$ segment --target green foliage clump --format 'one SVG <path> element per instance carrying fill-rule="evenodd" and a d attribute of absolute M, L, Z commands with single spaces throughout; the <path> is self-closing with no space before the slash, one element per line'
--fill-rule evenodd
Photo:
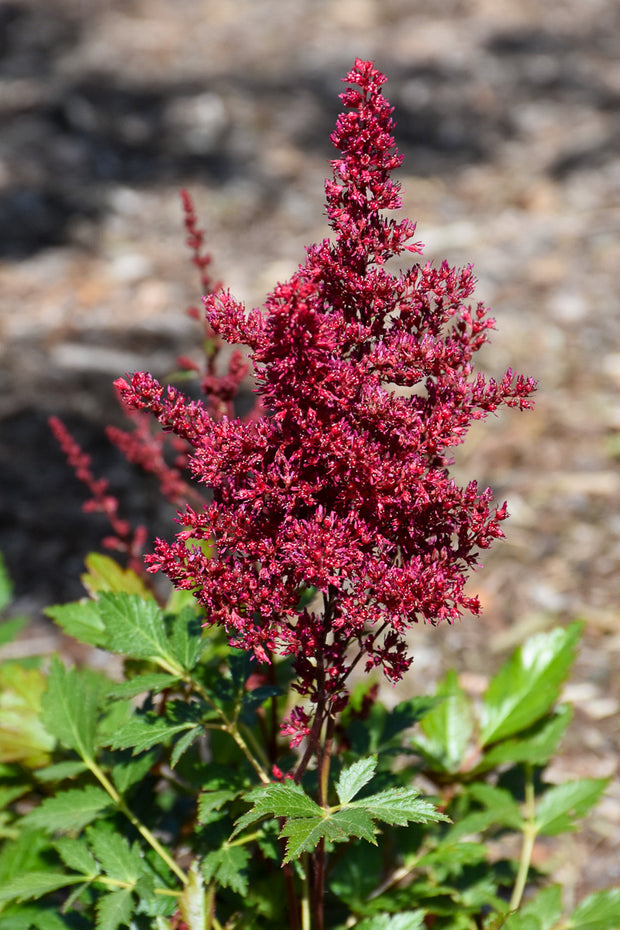
<path fill-rule="evenodd" d="M 317 770 L 308 770 L 299 784 L 285 775 L 295 761 L 276 728 L 289 707 L 291 670 L 286 660 L 275 664 L 271 681 L 259 680 L 248 655 L 229 647 L 221 633 L 202 634 L 202 619 L 191 596 L 175 592 L 164 607 L 136 588 L 140 580 L 100 555 L 89 560 L 89 598 L 47 611 L 64 632 L 109 653 L 114 676 L 84 668 L 69 668 L 56 656 L 50 663 L 6 661 L 0 666 L 0 930 L 113 930 L 117 928 L 262 930 L 286 926 L 311 928 L 312 852 L 322 843 L 326 856 L 324 927 L 334 930 L 425 930 L 613 930 L 620 925 L 620 889 L 592 894 L 567 915 L 562 910 L 562 890 L 531 865 L 535 839 L 571 831 L 600 799 L 608 781 L 589 777 L 557 785 L 545 781 L 545 772 L 571 719 L 571 706 L 557 702 L 579 646 L 580 623 L 532 637 L 501 667 L 478 702 L 471 700 L 450 671 L 433 695 L 411 698 L 388 711 L 367 682 L 361 682 L 338 723 L 326 806 L 318 804 Z M 24 623 L 10 619 L 0 622 L 0 640 L 9 642 Z M 1 571 L 0 605 L 8 605 L 11 585 Z M 514 849 L 518 837 L 518 858 L 496 851 Z"/>

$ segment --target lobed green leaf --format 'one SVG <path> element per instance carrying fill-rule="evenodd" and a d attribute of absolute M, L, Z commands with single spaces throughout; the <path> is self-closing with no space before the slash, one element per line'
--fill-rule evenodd
<path fill-rule="evenodd" d="M 100 677 L 85 669 L 66 669 L 58 657 L 54 655 L 50 668 L 47 691 L 43 694 L 41 719 L 48 732 L 67 747 L 76 751 L 84 761 L 92 761 L 95 753 L 99 698 L 102 691 L 102 682 Z"/>
<path fill-rule="evenodd" d="M 144 872 L 145 866 L 138 846 L 135 842 L 131 847 L 126 838 L 115 831 L 95 825 L 87 831 L 87 837 L 93 854 L 100 864 L 103 871 L 112 879 L 130 884 L 135 884 Z"/>
<path fill-rule="evenodd" d="M 193 726 L 189 729 L 176 741 L 171 754 L 170 761 L 170 766 L 174 769 L 182 756 L 196 741 L 204 736 L 204 728 L 201 726 Z"/>
<path fill-rule="evenodd" d="M 27 905 L 13 904 L 0 915 L 0 930 L 68 930 L 71 926 L 70 921 L 58 912 L 56 908 L 42 905 Z"/>
<path fill-rule="evenodd" d="M 195 723 L 192 721 L 173 723 L 164 718 L 149 716 L 142 716 L 133 718 L 116 732 L 117 733 L 108 741 L 113 749 L 132 749 L 134 756 L 157 745 L 166 743 L 175 736 L 195 727 Z"/>
<path fill-rule="evenodd" d="M 393 825 L 404 826 L 411 822 L 424 823 L 442 821 L 449 822 L 449 818 L 438 812 L 436 808 L 431 802 L 419 798 L 419 792 L 413 788 L 395 788 L 386 790 L 359 801 L 353 801 L 348 807 L 364 809 L 373 817 Z"/>
<path fill-rule="evenodd" d="M 62 781 L 69 778 L 73 778 L 78 775 L 88 770 L 88 768 L 82 760 L 69 760 L 50 765 L 36 771 L 36 778 L 40 781 L 45 783 L 47 782 Z"/>
<path fill-rule="evenodd" d="M 36 899 L 46 894 L 71 885 L 83 882 L 84 878 L 83 874 L 77 875 L 47 871 L 32 871 L 11 878 L 0 887 L 0 904 L 14 901 L 19 903 L 31 899 Z"/>
<path fill-rule="evenodd" d="M 287 838 L 286 853 L 283 864 L 298 858 L 302 853 L 312 851 L 323 837 L 334 842 L 346 841 L 351 835 L 375 843 L 375 828 L 371 817 L 363 810 L 354 811 L 349 808 L 342 809 L 332 813 L 325 812 L 320 809 L 321 813 L 311 817 L 286 819 L 279 836 Z"/>
<path fill-rule="evenodd" d="M 95 785 L 91 785 L 84 788 L 77 788 L 59 792 L 54 796 L 44 799 L 41 803 L 22 818 L 23 825 L 31 830 L 39 828 L 51 832 L 69 832 L 81 829 L 92 821 L 112 804 L 110 797 L 103 789 Z"/>
<path fill-rule="evenodd" d="M 189 673 L 193 670 L 200 658 L 206 644 L 203 634 L 202 625 L 193 606 L 185 606 L 178 615 L 173 618 L 171 634 L 169 638 L 169 647 L 172 655 L 184 672 Z"/>
<path fill-rule="evenodd" d="M 22 828 L 16 838 L 4 842 L 0 850 L 0 889 L 8 880 L 25 873 L 29 872 L 44 871 L 50 847 L 49 837 L 44 830 L 29 830 Z"/>
<path fill-rule="evenodd" d="M 67 867 L 85 876 L 93 876 L 100 872 L 99 868 L 88 847 L 87 843 L 82 839 L 71 837 L 61 837 L 54 842 L 54 847 L 58 852 L 63 861 Z"/>
<path fill-rule="evenodd" d="M 324 812 L 322 808 L 309 798 L 301 786 L 288 780 L 281 783 L 273 783 L 256 789 L 245 795 L 244 800 L 253 805 L 250 811 L 243 815 L 236 821 L 232 837 L 250 825 L 268 816 L 273 818 L 284 817 L 294 818 L 305 817 L 316 817 L 323 818 Z"/>
<path fill-rule="evenodd" d="M 220 810 L 224 805 L 237 798 L 241 792 L 240 790 L 222 789 L 215 789 L 217 790 L 204 791 L 200 794 L 198 802 L 198 821 L 203 823 L 212 812 Z"/>
<path fill-rule="evenodd" d="M 114 594 L 104 591 L 96 602 L 108 636 L 108 649 L 134 658 L 156 661 L 160 659 L 170 660 L 170 655 L 162 611 L 153 599 L 145 600 L 138 596 L 125 593 Z"/>
<path fill-rule="evenodd" d="M 151 693 L 156 694 L 169 689 L 173 689 L 177 687 L 180 680 L 179 676 L 174 676 L 164 672 L 154 672 L 142 674 L 113 686 L 108 692 L 108 696 L 114 698 L 130 698 L 145 693 Z"/>
<path fill-rule="evenodd" d="M 101 896 L 96 903 L 96 921 L 95 926 L 96 930 L 116 930 L 121 926 L 129 926 L 132 913 L 134 908 L 132 890 L 125 888 L 121 888 Z"/>
<path fill-rule="evenodd" d="M 108 639 L 104 623 L 101 617 L 97 603 L 91 599 L 82 599 L 81 601 L 47 607 L 43 612 L 48 616 L 69 636 L 73 637 L 81 642 L 101 648 L 106 648 Z"/>
<path fill-rule="evenodd" d="M 219 885 L 231 888 L 231 890 L 243 896 L 247 895 L 248 887 L 247 865 L 251 855 L 250 850 L 244 846 L 226 844 L 219 849 L 209 852 L 204 858 L 201 869 L 205 879 L 209 882 L 215 879 Z"/>

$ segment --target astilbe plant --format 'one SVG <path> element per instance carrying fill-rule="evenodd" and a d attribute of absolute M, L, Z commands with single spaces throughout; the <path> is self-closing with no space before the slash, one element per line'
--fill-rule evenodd
<path fill-rule="evenodd" d="M 91 496 L 90 508 L 108 515 L 113 544 L 131 560 L 125 571 L 107 556 L 90 556 L 83 579 L 90 597 L 46 610 L 66 634 L 116 656 L 110 674 L 53 662 L 0 663 L 0 930 L 342 930 L 615 930 L 620 924 L 620 889 L 592 893 L 564 918 L 560 886 L 547 886 L 523 904 L 542 876 L 532 867 L 535 839 L 571 830 L 605 791 L 607 779 L 583 778 L 553 786 L 543 773 L 571 718 L 571 707 L 556 703 L 576 653 L 580 623 L 533 636 L 493 677 L 483 695 L 472 701 L 450 670 L 433 695 L 412 697 L 389 709 L 378 698 L 377 671 L 398 682 L 410 666 L 409 638 L 415 622 L 450 623 L 480 605 L 464 588 L 481 552 L 500 536 L 507 509 L 474 483 L 460 488 L 450 476 L 452 448 L 462 442 L 470 424 L 504 405 L 528 408 L 534 383 L 509 371 L 498 383 L 474 372 L 473 358 L 493 326 L 484 306 L 472 302 L 473 271 L 418 264 L 396 275 L 385 263 L 407 252 L 420 253 L 412 223 L 383 216 L 401 204 L 391 173 L 402 163 L 392 140 L 392 111 L 380 91 L 385 78 L 370 63 L 357 60 L 350 75 L 333 141 L 341 153 L 327 187 L 327 214 L 336 237 L 309 248 L 304 266 L 270 295 L 263 311 L 246 312 L 231 296 L 213 285 L 191 201 L 184 199 L 188 242 L 206 294 L 205 368 L 181 359 L 184 374 L 199 374 L 204 400 L 191 400 L 143 372 L 116 383 L 136 430 L 112 435 L 130 459 L 158 476 L 163 493 L 182 507 L 181 530 L 172 542 L 157 541 L 148 569 L 165 571 L 175 586 L 163 604 L 136 574 L 144 531 L 131 531 L 105 481 L 93 477 L 90 460 L 56 420 L 52 428 Z M 248 345 L 256 371 L 258 403 L 248 419 L 234 419 L 233 398 L 248 363 L 237 349 L 222 376 L 221 340 Z M 14 637 L 24 623 L 18 617 L 0 625 L 0 645 Z M 161 435 L 149 429 L 153 413 L 175 446 L 172 463 Z M 515 861 L 500 852 L 506 836 L 521 840 Z M 11 589 L 0 558 L 0 615 Z M 185 464 L 198 481 L 187 485 Z"/>
<path fill-rule="evenodd" d="M 205 609 L 206 622 L 224 625 L 234 646 L 252 651 L 259 663 L 268 663 L 274 654 L 294 656 L 297 690 L 309 699 L 310 707 L 297 707 L 285 725 L 293 746 L 308 736 L 306 752 L 294 775 L 300 779 L 325 730 L 322 757 L 326 766 L 335 715 L 346 705 L 347 683 L 355 666 L 380 667 L 390 680 L 399 681 L 411 663 L 406 637 L 412 623 L 454 621 L 465 611 L 479 613 L 478 599 L 465 593 L 466 579 L 494 538 L 501 537 L 507 506 L 495 507 L 490 489 L 481 491 L 474 481 L 461 488 L 449 474 L 452 448 L 462 442 L 471 423 L 506 405 L 529 409 L 535 383 L 509 370 L 499 382 L 474 372 L 473 356 L 486 341 L 493 322 L 482 303 L 471 303 L 475 281 L 472 269 L 417 264 L 398 275 L 385 266 L 392 257 L 421 252 L 411 221 L 388 219 L 383 213 L 400 207 L 399 185 L 390 177 L 403 160 L 394 147 L 392 109 L 380 89 L 386 78 L 371 64 L 357 59 L 342 97 L 345 107 L 331 139 L 342 155 L 332 162 L 334 178 L 326 183 L 326 212 L 335 237 L 308 248 L 306 260 L 287 283 L 278 284 L 261 309 L 247 313 L 227 291 L 205 297 L 206 317 L 212 329 L 228 342 L 249 345 L 264 415 L 252 422 L 214 417 L 204 405 L 140 372 L 116 385 L 130 409 L 151 411 L 163 426 L 192 445 L 190 468 L 197 480 L 210 489 L 213 500 L 202 510 L 187 508 L 175 542 L 157 541 L 154 554 L 146 558 L 151 571 L 162 569 L 177 588 L 191 590 Z"/>

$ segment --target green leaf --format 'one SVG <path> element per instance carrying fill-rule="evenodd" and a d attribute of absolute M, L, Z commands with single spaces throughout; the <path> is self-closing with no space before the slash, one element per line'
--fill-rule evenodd
<path fill-rule="evenodd" d="M 311 817 L 287 819 L 280 830 L 280 837 L 287 837 L 286 854 L 282 862 L 285 864 L 312 850 L 323 837 L 335 842 L 348 840 L 351 835 L 375 843 L 375 830 L 372 819 L 365 811 L 345 808 L 330 814 L 326 812 Z"/>
<path fill-rule="evenodd" d="M 134 843 L 131 847 L 125 837 L 118 833 L 100 827 L 94 826 L 87 831 L 87 836 L 93 854 L 100 864 L 103 871 L 112 879 L 133 885 L 144 872 L 144 866 L 138 845 Z"/>
<path fill-rule="evenodd" d="M 45 783 L 47 782 L 62 781 L 69 778 L 72 778 L 88 770 L 88 768 L 84 762 L 76 759 L 77 760 L 68 760 L 50 765 L 42 769 L 36 770 L 36 778 L 40 781 Z"/>
<path fill-rule="evenodd" d="M 182 735 L 175 743 L 170 758 L 170 762 L 171 768 L 175 768 L 183 754 L 189 749 L 194 742 L 204 736 L 204 728 L 201 726 L 194 726 Z"/>
<path fill-rule="evenodd" d="M 70 885 L 83 882 L 83 875 L 68 875 L 64 873 L 59 873 L 44 871 L 33 871 L 16 876 L 5 883 L 0 889 L 0 904 L 12 901 L 21 902 L 32 899 L 36 899 L 46 894 Z"/>
<path fill-rule="evenodd" d="M 419 798 L 419 792 L 413 788 L 395 788 L 386 790 L 359 801 L 353 801 L 348 805 L 349 809 L 357 808 L 366 810 L 372 817 L 392 825 L 405 826 L 409 822 L 424 823 L 442 821 L 449 821 L 448 817 L 438 812 L 436 808 L 431 802 Z"/>
<path fill-rule="evenodd" d="M 184 672 L 190 673 L 198 662 L 206 644 L 203 634 L 201 620 L 197 617 L 195 607 L 187 606 L 172 620 L 172 629 L 169 642 L 172 654 Z"/>
<path fill-rule="evenodd" d="M 55 740 L 45 728 L 40 719 L 41 701 L 46 685 L 46 678 L 39 669 L 27 669 L 15 663 L 6 663 L 0 667 L 0 762 L 7 763 L 18 762 L 28 768 L 36 768 L 49 762 L 51 753 L 55 745 Z"/>
<path fill-rule="evenodd" d="M 70 922 L 58 913 L 57 909 L 41 905 L 22 905 L 14 904 L 0 915 L 0 930 L 68 930 L 71 926 Z"/>
<path fill-rule="evenodd" d="M 224 846 L 207 854 L 202 863 L 202 872 L 206 881 L 210 882 L 214 879 L 222 886 L 231 888 L 235 893 L 245 896 L 248 890 L 247 865 L 250 858 L 250 851 L 244 846 L 230 846 L 226 844 Z"/>
<path fill-rule="evenodd" d="M 236 821 L 232 837 L 250 825 L 268 816 L 275 818 L 284 817 L 323 817 L 324 813 L 323 809 L 307 796 L 302 787 L 289 780 L 281 783 L 274 783 L 255 789 L 247 794 L 244 800 L 253 805 L 251 809 Z"/>
<path fill-rule="evenodd" d="M 109 697 L 116 698 L 130 698 L 145 693 L 151 693 L 156 694 L 168 689 L 172 690 L 177 686 L 180 680 L 179 676 L 174 676 L 164 672 L 155 672 L 142 674 L 113 686 L 107 693 Z"/>
<path fill-rule="evenodd" d="M 372 814 L 366 809 L 347 806 L 335 811 L 330 811 L 325 821 L 329 825 L 325 836 L 335 842 L 347 841 L 352 835 L 376 845 L 375 835 L 378 831 L 375 826 Z M 284 830 L 280 832 L 285 835 Z"/>
<path fill-rule="evenodd" d="M 341 842 L 353 836 L 374 843 L 377 830 L 374 820 L 403 825 L 411 821 L 420 822 L 447 820 L 445 816 L 439 813 L 430 802 L 419 799 L 416 789 L 391 789 L 357 801 L 352 801 L 330 808 L 322 808 L 306 795 L 302 787 L 292 782 L 287 781 L 258 788 L 246 795 L 245 800 L 253 805 L 252 809 L 236 821 L 233 835 L 266 816 L 285 819 L 279 835 L 287 838 L 285 863 L 314 848 L 321 838 L 325 838 L 334 842 Z M 338 792 L 345 798 L 352 797 L 368 783 L 374 772 L 376 758 L 358 761 L 342 773 L 338 782 Z"/>
<path fill-rule="evenodd" d="M 444 698 L 441 703 L 424 716 L 420 725 L 421 732 L 412 739 L 411 746 L 421 752 L 427 761 L 444 771 L 456 772 L 460 767 L 471 736 L 473 727 L 470 703 L 465 693 L 458 683 L 456 672 L 451 669 L 437 689 L 437 696 Z"/>
<path fill-rule="evenodd" d="M 235 799 L 241 794 L 241 790 L 219 789 L 201 792 L 198 802 L 198 819 L 200 823 L 204 822 L 213 811 L 218 811 L 227 803 Z"/>
<path fill-rule="evenodd" d="M 0 852 L 0 888 L 4 887 L 5 882 L 24 873 L 44 870 L 46 862 L 49 856 L 50 846 L 49 836 L 43 831 L 21 829 L 16 839 L 3 842 Z"/>
<path fill-rule="evenodd" d="M 81 576 L 81 581 L 90 594 L 94 597 L 103 592 L 118 593 L 124 593 L 138 596 L 144 599 L 153 599 L 153 593 L 133 570 L 123 568 L 112 557 L 99 553 L 90 553 L 84 561 L 88 571 Z"/>
<path fill-rule="evenodd" d="M 336 790 L 341 804 L 346 804 L 352 800 L 359 792 L 373 777 L 377 766 L 377 756 L 372 756 L 365 759 L 361 759 L 342 771 L 336 785 Z"/>
<path fill-rule="evenodd" d="M 573 707 L 567 704 L 559 707 L 555 713 L 544 717 L 529 728 L 523 731 L 516 737 L 500 741 L 487 750 L 474 770 L 477 773 L 488 771 L 506 763 L 518 763 L 527 762 L 535 766 L 543 766 L 548 763 L 573 716 Z"/>
<path fill-rule="evenodd" d="M 82 788 L 77 788 L 61 792 L 52 797 L 44 799 L 41 804 L 25 815 L 21 822 L 26 826 L 33 829 L 40 828 L 52 832 L 66 832 L 77 831 L 93 820 L 112 803 L 108 794 L 99 787 L 93 785 Z"/>
<path fill-rule="evenodd" d="M 95 926 L 96 930 L 116 930 L 120 926 L 129 926 L 133 908 L 132 893 L 131 889 L 122 888 L 104 895 L 97 901 L 96 908 L 97 917 Z"/>
<path fill-rule="evenodd" d="M 113 749 L 123 749 L 130 748 L 135 755 L 154 746 L 167 743 L 173 736 L 186 730 L 192 724 L 171 724 L 167 719 L 148 716 L 149 717 L 135 717 L 119 730 L 109 742 Z"/>
<path fill-rule="evenodd" d="M 107 644 L 107 637 L 104 624 L 100 616 L 97 603 L 90 599 L 83 599 L 79 601 L 60 605 L 54 605 L 45 609 L 44 613 L 53 619 L 55 623 L 59 625 L 67 635 L 73 637 L 81 642 L 101 648 L 105 648 Z"/>
<path fill-rule="evenodd" d="M 554 835 L 574 829 L 574 820 L 583 817 L 598 801 L 609 783 L 609 779 L 599 779 L 586 778 L 568 782 L 549 788 L 537 804 L 535 821 L 539 833 L 543 835 Z"/>
<path fill-rule="evenodd" d="M 592 894 L 582 901 L 572 913 L 567 924 L 567 930 L 616 930 L 620 925 L 620 889 L 612 889 Z"/>
<path fill-rule="evenodd" d="M 48 732 L 67 747 L 76 751 L 84 761 L 93 761 L 96 744 L 96 732 L 99 698 L 101 691 L 101 679 L 85 669 L 66 669 L 58 657 L 53 656 L 48 681 L 48 687 L 42 698 L 42 710 L 41 719 Z"/>
<path fill-rule="evenodd" d="M 70 837 L 63 837 L 58 839 L 54 842 L 54 846 L 67 867 L 86 876 L 91 877 L 99 873 L 99 868 L 88 847 L 84 840 Z"/>
<path fill-rule="evenodd" d="M 103 593 L 97 602 L 100 614 L 109 637 L 109 647 L 112 651 L 139 659 L 170 662 L 171 658 L 169 651 L 162 611 L 153 599 L 145 600 L 137 596 L 124 593 L 117 594 Z M 177 664 L 171 671 L 175 673 L 182 671 Z"/>
<path fill-rule="evenodd" d="M 567 676 L 574 660 L 578 640 L 583 627 L 582 623 L 574 623 L 565 629 L 557 628 L 548 633 L 542 633 L 532 637 L 520 647 L 492 680 L 484 697 L 482 712 L 481 743 L 485 746 L 515 734 L 533 724 L 549 711 L 558 699 L 560 687 Z"/>

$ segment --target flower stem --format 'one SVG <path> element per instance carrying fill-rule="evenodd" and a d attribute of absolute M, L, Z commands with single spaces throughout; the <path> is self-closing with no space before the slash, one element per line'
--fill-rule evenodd
<path fill-rule="evenodd" d="M 510 911 L 517 910 L 520 905 L 526 885 L 534 846 L 538 830 L 535 821 L 535 797 L 532 765 L 526 763 L 525 770 L 525 820 L 523 828 L 523 841 L 518 871 L 510 903 Z"/>
<path fill-rule="evenodd" d="M 231 736 L 248 761 L 254 769 L 260 780 L 264 784 L 269 784 L 270 778 L 265 769 L 258 760 L 243 737 L 235 720 L 230 720 L 222 710 L 222 709 L 215 704 L 208 693 L 202 685 L 189 676 L 186 676 L 186 681 L 193 689 L 218 715 L 222 722 L 222 729 Z"/>
<path fill-rule="evenodd" d="M 311 930 L 310 888 L 309 881 L 309 858 L 307 854 L 304 857 L 303 880 L 301 906 L 301 930 Z"/>
<path fill-rule="evenodd" d="M 119 810 L 124 814 L 145 840 L 179 879 L 184 886 L 188 880 L 187 876 L 147 827 L 143 824 L 129 808 L 123 798 L 96 762 L 90 758 L 83 758 L 87 765 L 114 802 Z"/>
<path fill-rule="evenodd" d="M 325 840 L 323 836 L 318 844 L 313 857 L 313 907 L 315 922 L 314 930 L 323 930 L 324 922 L 324 894 L 326 855 L 325 850 Z M 333 737 L 335 725 L 335 718 L 332 713 L 327 718 L 327 723 L 324 741 L 319 754 L 319 795 L 318 799 L 320 806 L 326 809 L 329 805 L 328 791 L 330 766 L 333 747 Z"/>

